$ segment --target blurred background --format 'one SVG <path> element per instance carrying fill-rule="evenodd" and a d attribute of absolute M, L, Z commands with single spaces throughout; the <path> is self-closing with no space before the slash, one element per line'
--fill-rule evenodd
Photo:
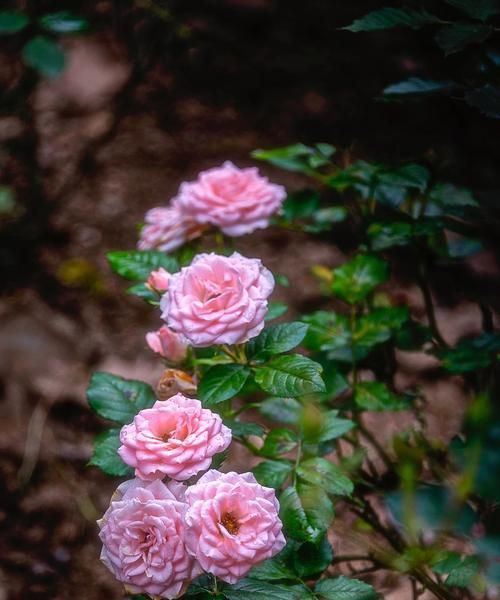
<path fill-rule="evenodd" d="M 102 513 L 117 482 L 88 466 L 93 436 L 104 427 L 86 406 L 85 390 L 91 371 L 102 370 L 155 383 L 163 369 L 145 345 L 144 333 L 159 326 L 159 316 L 146 305 L 125 293 L 126 285 L 111 274 L 105 258 L 107 250 L 135 248 L 138 225 L 149 208 L 167 203 L 183 180 L 193 179 L 200 170 L 231 160 L 240 166 L 252 165 L 251 150 L 300 142 L 327 142 L 348 150 L 353 157 L 383 162 L 421 161 L 447 180 L 470 187 L 488 208 L 483 227 L 490 249 L 469 262 L 467 272 L 434 275 L 444 332 L 453 340 L 478 326 L 481 315 L 467 307 L 467 293 L 482 294 L 498 309 L 497 258 L 500 121 L 487 118 L 459 98 L 437 97 L 420 102 L 388 103 L 380 93 L 390 83 L 423 75 L 438 80 L 469 77 L 470 64 L 462 56 L 445 58 L 425 31 L 398 30 L 356 34 L 340 29 L 382 3 L 365 0 L 226 0 L 2 1 L 2 10 L 19 10 L 31 20 L 20 30 L 0 31 L 0 287 L 0 599 L 121 599 L 121 588 L 100 564 L 95 521 Z M 312 241 L 302 234 L 289 235 L 271 228 L 238 241 L 239 248 L 289 277 L 292 287 L 280 290 L 275 298 L 290 303 L 292 316 L 316 306 L 319 290 L 309 270 L 312 264 L 337 265 L 349 248 L 348 239 Z M 452 378 L 434 385 L 436 429 L 453 427 L 450 409 L 459 415 L 463 400 L 460 382 Z M 52 31 L 49 37 L 63 50 L 63 60 L 50 45 L 25 45 L 41 34 L 36 24 L 44 15 L 69 9 L 83 19 L 81 26 Z M 302 177 L 265 166 L 261 169 L 273 180 L 293 190 L 305 185 Z M 407 598 L 392 591 L 389 581 L 386 598 Z M 413 295 L 402 287 L 398 290 L 411 305 Z M 419 369 L 418 358 L 408 369 Z"/>

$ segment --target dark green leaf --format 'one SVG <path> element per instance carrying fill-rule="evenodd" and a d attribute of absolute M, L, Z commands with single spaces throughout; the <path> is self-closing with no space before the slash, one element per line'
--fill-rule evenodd
<path fill-rule="evenodd" d="M 445 581 L 446 586 L 454 586 L 464 588 L 469 587 L 473 579 L 478 575 L 480 563 L 476 556 L 466 556 L 459 565 L 452 569 Z"/>
<path fill-rule="evenodd" d="M 281 423 L 292 424 L 296 424 L 299 420 L 302 409 L 302 404 L 294 398 L 282 398 L 274 397 L 266 399 L 262 402 L 259 408 L 261 414 L 270 419 Z"/>
<path fill-rule="evenodd" d="M 108 253 L 107 258 L 113 271 L 123 277 L 130 280 L 143 282 L 147 280 L 151 272 L 157 270 L 162 267 L 169 272 L 176 272 L 179 268 L 177 260 L 173 257 L 159 251 L 154 251 L 117 251 Z"/>
<path fill-rule="evenodd" d="M 270 321 L 275 319 L 281 316 L 287 312 L 288 308 L 287 304 L 276 302 L 271 302 L 268 306 L 268 310 L 265 316 L 265 321 Z"/>
<path fill-rule="evenodd" d="M 290 579 L 295 579 L 295 575 L 285 564 L 280 558 L 281 554 L 276 557 L 267 560 L 251 569 L 249 573 L 249 578 L 267 581 Z"/>
<path fill-rule="evenodd" d="M 354 304 L 360 302 L 380 284 L 384 282 L 387 278 L 387 263 L 380 259 L 374 256 L 360 254 L 333 271 L 333 277 L 332 290 L 335 295 L 350 304 Z"/>
<path fill-rule="evenodd" d="M 465 188 L 456 186 L 448 183 L 440 183 L 433 187 L 430 193 L 430 200 L 434 203 L 442 207 L 448 208 L 459 207 L 475 207 L 478 205 L 470 191 Z"/>
<path fill-rule="evenodd" d="M 308 579 L 321 573 L 330 566 L 333 558 L 333 551 L 326 535 L 316 544 L 308 542 L 300 544 L 294 542 L 294 551 L 291 555 L 289 561 L 295 572 L 303 579 Z"/>
<path fill-rule="evenodd" d="M 119 436 L 121 430 L 117 429 L 110 429 L 96 436 L 94 444 L 93 454 L 89 464 L 99 468 L 108 475 L 116 476 L 120 476 L 132 475 L 133 472 L 131 468 L 123 462 L 117 453 L 118 448 L 121 444 Z"/>
<path fill-rule="evenodd" d="M 159 304 L 159 296 L 143 283 L 139 283 L 132 286 L 127 289 L 127 293 L 134 295 L 152 304 Z"/>
<path fill-rule="evenodd" d="M 335 350 L 347 346 L 351 346 L 351 337 L 348 319 L 343 315 L 337 313 L 324 311 L 319 311 L 305 316 L 302 318 L 309 326 L 304 341 L 304 345 L 308 348 L 315 351 L 320 350 L 324 351 Z"/>
<path fill-rule="evenodd" d="M 203 376 L 198 386 L 198 397 L 205 406 L 211 406 L 229 399 L 235 396 L 242 389 L 250 374 L 250 370 L 247 366 L 239 364 L 219 364 L 209 368 Z"/>
<path fill-rule="evenodd" d="M 43 75 L 50 77 L 57 77 L 63 71 L 65 64 L 65 56 L 58 44 L 49 38 L 44 36 L 36 36 L 26 43 L 22 51 L 23 60 L 28 65 L 34 68 Z"/>
<path fill-rule="evenodd" d="M 355 21 L 350 25 L 343 28 L 352 32 L 361 32 L 388 29 L 403 26 L 410 27 L 416 30 L 426 24 L 438 21 L 436 18 L 424 11 L 417 11 L 405 8 L 384 8 L 374 11 Z"/>
<path fill-rule="evenodd" d="M 395 246 L 403 246 L 410 243 L 413 233 L 413 228 L 411 224 L 403 222 L 385 223 L 381 223 L 375 222 L 370 225 L 367 230 L 367 234 L 371 242 L 371 248 L 376 251 L 386 249 Z"/>
<path fill-rule="evenodd" d="M 302 588 L 273 584 L 261 580 L 243 579 L 232 585 L 223 588 L 223 594 L 229 600 L 304 600 L 307 598 Z"/>
<path fill-rule="evenodd" d="M 311 190 L 301 190 L 301 191 L 290 193 L 283 204 L 283 212 L 286 219 L 290 221 L 309 217 L 316 211 L 320 203 L 320 197 L 317 191 Z"/>
<path fill-rule="evenodd" d="M 453 569 L 460 565 L 462 559 L 460 554 L 456 552 L 452 551 L 447 551 L 445 550 L 440 552 L 432 562 L 431 565 L 433 571 L 438 574 L 442 575 L 450 573 Z"/>
<path fill-rule="evenodd" d="M 297 446 L 298 440 L 297 435 L 294 431 L 284 428 L 276 428 L 269 432 L 266 438 L 263 446 L 260 451 L 263 456 L 276 457 L 289 452 Z"/>
<path fill-rule="evenodd" d="M 409 408 L 408 402 L 402 398 L 397 396 L 391 392 L 383 382 L 375 381 L 371 382 L 363 382 L 356 385 L 354 393 L 354 399 L 356 403 L 361 409 L 371 411 L 393 411 L 404 410 Z"/>
<path fill-rule="evenodd" d="M 417 164 L 410 163 L 397 168 L 388 169 L 384 168 L 377 175 L 377 180 L 385 186 L 408 188 L 412 188 L 424 192 L 428 184 L 430 174 L 427 168 Z"/>
<path fill-rule="evenodd" d="M 340 437 L 351 430 L 355 426 L 354 422 L 348 419 L 339 418 L 337 417 L 338 411 L 332 410 L 326 413 L 323 420 L 320 435 L 319 441 L 324 442 L 339 438 Z"/>
<path fill-rule="evenodd" d="M 259 437 L 263 436 L 265 431 L 261 424 L 250 422 L 246 422 L 235 420 L 224 420 L 224 423 L 231 429 L 233 436 L 238 437 L 246 437 L 251 435 Z"/>
<path fill-rule="evenodd" d="M 306 357 L 299 355 L 286 355 L 271 359 L 266 365 L 257 368 L 255 372 L 255 381 L 264 391 L 277 396 L 291 396 L 293 397 L 316 392 L 321 392 L 325 390 L 325 386 L 321 376 L 322 366 Z"/>
<path fill-rule="evenodd" d="M 500 6 L 497 0 L 446 0 L 447 3 L 457 8 L 472 17 L 483 21 L 500 12 Z"/>
<path fill-rule="evenodd" d="M 393 332 L 398 331 L 409 318 L 408 308 L 404 306 L 386 307 L 377 308 L 359 318 L 356 323 L 356 326 L 353 337 L 353 344 L 370 348 L 377 344 L 385 342 L 392 336 Z"/>
<path fill-rule="evenodd" d="M 27 15 L 23 13 L 14 11 L 0 11 L 0 35 L 5 34 L 11 34 L 16 33 L 24 29 L 29 23 L 29 19 Z"/>
<path fill-rule="evenodd" d="M 500 335 L 492 333 L 485 333 L 475 338 L 462 340 L 453 348 L 440 349 L 436 353 L 441 360 L 444 368 L 452 373 L 462 373 L 476 370 L 484 368 L 490 365 L 500 350 Z"/>
<path fill-rule="evenodd" d="M 129 424 L 140 410 L 151 407 L 156 400 L 154 392 L 150 386 L 143 382 L 125 379 L 110 373 L 97 372 L 92 375 L 87 392 L 87 398 L 90 405 L 95 412 L 105 418 L 123 424 Z"/>
<path fill-rule="evenodd" d="M 270 355 L 286 352 L 296 347 L 304 338 L 307 332 L 308 325 L 298 322 L 287 323 L 272 325 L 263 330 L 258 336 L 250 340 L 247 344 L 247 355 L 251 358 L 261 358 Z"/>
<path fill-rule="evenodd" d="M 302 462 L 297 469 L 297 473 L 304 481 L 324 489 L 327 493 L 337 495 L 345 495 L 349 496 L 353 490 L 353 484 L 342 472 L 338 466 L 323 458 L 317 457 Z"/>
<path fill-rule="evenodd" d="M 59 34 L 82 32 L 88 30 L 89 24 L 87 20 L 69 11 L 61 11 L 44 15 L 39 19 L 40 25 L 45 29 L 54 33 L 61 33 Z"/>
<path fill-rule="evenodd" d="M 471 106 L 478 109 L 482 113 L 487 116 L 498 119 L 500 118 L 500 87 L 499 87 L 488 84 L 485 86 L 468 91 L 465 95 L 466 102 Z"/>
<path fill-rule="evenodd" d="M 402 96 L 407 97 L 418 97 L 423 95 L 443 93 L 452 91 L 458 85 L 452 81 L 425 80 L 420 78 L 413 77 L 406 80 L 395 83 L 388 86 L 382 92 L 384 96 L 391 97 L 398 97 Z"/>
<path fill-rule="evenodd" d="M 334 516 L 332 503 L 326 494 L 322 489 L 311 486 L 301 486 L 297 488 L 292 486 L 284 491 L 280 497 L 280 513 L 285 527 L 289 535 L 296 540 L 318 543 L 324 535 Z"/>
<path fill-rule="evenodd" d="M 266 161 L 281 168 L 292 171 L 307 172 L 311 171 L 306 159 L 315 153 L 314 149 L 303 144 L 295 144 L 290 146 L 267 150 L 256 150 L 251 153 L 252 157 L 257 159 Z"/>
<path fill-rule="evenodd" d="M 290 463 L 282 461 L 263 461 L 253 468 L 253 472 L 258 482 L 265 486 L 277 489 L 281 487 L 291 473 L 292 469 L 292 465 Z"/>
<path fill-rule="evenodd" d="M 340 576 L 332 579 L 322 579 L 316 584 L 315 591 L 322 598 L 326 600 L 376 600 L 378 596 L 372 586 L 362 581 L 344 576 Z"/>
<path fill-rule="evenodd" d="M 493 32 L 493 28 L 489 26 L 485 25 L 470 23 L 455 23 L 450 26 L 445 26 L 439 30 L 435 38 L 436 42 L 445 53 L 446 56 L 460 51 L 468 45 L 474 43 L 480 43 L 487 39 Z"/>

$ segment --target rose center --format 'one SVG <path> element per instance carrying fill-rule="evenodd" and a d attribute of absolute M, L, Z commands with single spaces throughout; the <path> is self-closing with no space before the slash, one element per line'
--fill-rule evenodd
<path fill-rule="evenodd" d="M 236 535 L 239 531 L 239 524 L 237 519 L 233 513 L 227 512 L 222 516 L 221 523 L 228 532 L 232 535 Z"/>

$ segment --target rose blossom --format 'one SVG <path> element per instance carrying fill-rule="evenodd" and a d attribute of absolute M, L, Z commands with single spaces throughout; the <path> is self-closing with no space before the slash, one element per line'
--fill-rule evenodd
<path fill-rule="evenodd" d="M 101 559 L 117 579 L 125 584 L 127 592 L 134 594 L 144 592 L 156 598 L 176 599 L 185 592 L 192 578 L 196 577 L 200 572 L 199 566 L 186 550 L 185 543 L 185 514 L 187 506 L 184 501 L 184 485 L 172 481 L 167 485 L 158 480 L 148 484 L 136 478 L 125 482 L 118 487 L 111 501 L 110 506 L 98 524 L 100 529 L 100 538 L 103 544 Z"/>
<path fill-rule="evenodd" d="M 239 168 L 227 160 L 223 165 L 200 173 L 196 181 L 182 183 L 179 192 L 174 201 L 184 214 L 201 223 L 209 223 L 218 227 L 228 236 L 240 236 L 268 226 L 270 216 L 279 210 L 286 196 L 286 192 L 283 186 L 270 183 L 266 177 L 260 176 L 257 168 Z"/>
<path fill-rule="evenodd" d="M 251 473 L 239 474 L 232 472 L 224 474 L 210 469 L 197 483 L 186 490 L 186 500 L 189 506 L 186 516 L 186 545 L 189 551 L 198 561 L 204 570 L 215 575 L 228 583 L 234 583 L 241 578 L 255 565 L 277 554 L 286 544 L 282 531 L 282 524 L 278 516 L 279 505 L 273 489 L 261 486 Z"/>
<path fill-rule="evenodd" d="M 170 273 L 161 267 L 157 270 L 151 272 L 147 280 L 146 285 L 151 289 L 155 290 L 159 292 L 165 292 L 167 289 L 170 276 Z"/>
<path fill-rule="evenodd" d="M 154 332 L 150 332 L 146 334 L 146 341 L 148 345 L 152 350 L 168 360 L 172 362 L 180 362 L 186 357 L 187 349 L 187 344 L 183 336 L 172 331 L 166 326 L 162 326 L 160 329 Z"/>
<path fill-rule="evenodd" d="M 201 225 L 183 213 L 176 204 L 172 204 L 168 207 L 162 207 L 154 208 L 148 211 L 145 216 L 145 225 L 142 230 L 138 244 L 138 249 L 143 250 L 156 249 L 169 252 L 181 246 L 186 242 L 199 236 L 206 227 Z"/>
<path fill-rule="evenodd" d="M 179 481 L 183 481 L 209 468 L 213 456 L 227 448 L 231 441 L 231 430 L 222 424 L 220 416 L 207 409 L 203 409 L 199 400 L 188 398 L 179 393 L 165 401 L 157 401 L 152 408 L 139 411 L 132 423 L 123 427 L 120 433 L 121 445 L 117 452 L 125 463 L 135 468 L 135 475 L 147 481 L 167 476 Z"/>
<path fill-rule="evenodd" d="M 184 268 L 171 276 L 168 289 L 161 299 L 162 318 L 172 330 L 184 335 L 193 346 L 205 347 L 217 344 L 238 344 L 258 335 L 264 326 L 264 319 L 268 306 L 267 299 L 274 287 L 274 279 L 271 273 L 264 267 L 259 259 L 246 258 L 235 252 L 229 257 L 213 254 L 201 254 L 195 257 L 190 266 Z"/>

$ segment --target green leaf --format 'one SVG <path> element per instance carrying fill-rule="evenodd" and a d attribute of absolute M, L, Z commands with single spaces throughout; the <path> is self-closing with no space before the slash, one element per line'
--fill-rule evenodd
<path fill-rule="evenodd" d="M 322 489 L 311 486 L 302 486 L 298 487 L 290 486 L 280 495 L 280 514 L 285 527 L 289 535 L 296 540 L 318 543 L 324 535 L 333 518 L 333 506 L 328 497 Z"/>
<path fill-rule="evenodd" d="M 471 106 L 478 109 L 483 114 L 489 117 L 500 119 L 500 87 L 487 84 L 485 86 L 468 91 L 465 95 L 465 101 Z"/>
<path fill-rule="evenodd" d="M 375 381 L 371 382 L 363 382 L 356 385 L 354 392 L 354 399 L 359 408 L 370 411 L 395 411 L 408 409 L 409 405 L 404 399 L 397 396 L 391 392 L 383 382 Z"/>
<path fill-rule="evenodd" d="M 349 419 L 337 418 L 338 411 L 332 410 L 327 412 L 324 416 L 320 433 L 319 441 L 324 442 L 339 438 L 340 437 L 351 430 L 355 427 L 355 423 Z"/>
<path fill-rule="evenodd" d="M 460 554 L 454 551 L 449 551 L 446 550 L 439 552 L 438 556 L 432 561 L 431 566 L 432 570 L 436 573 L 441 575 L 450 573 L 453 569 L 460 565 L 462 559 L 461 558 Z"/>
<path fill-rule="evenodd" d="M 464 588 L 469 587 L 473 580 L 478 575 L 480 564 L 479 559 L 475 556 L 466 556 L 459 565 L 452 569 L 445 581 L 446 586 L 454 586 Z"/>
<path fill-rule="evenodd" d="M 277 489 L 282 486 L 292 471 L 292 464 L 282 461 L 274 461 L 268 460 L 260 463 L 255 467 L 253 468 L 253 472 L 258 482 L 262 485 Z"/>
<path fill-rule="evenodd" d="M 263 330 L 259 335 L 248 342 L 246 347 L 247 355 L 251 358 L 261 358 L 270 355 L 286 352 L 296 347 L 304 338 L 307 332 L 308 325 L 298 322 L 287 323 L 272 325 Z"/>
<path fill-rule="evenodd" d="M 300 417 L 302 410 L 302 404 L 294 398 L 282 398 L 275 397 L 264 400 L 260 405 L 259 410 L 263 416 L 277 422 L 289 424 L 296 424 Z"/>
<path fill-rule="evenodd" d="M 333 551 L 326 535 L 319 542 L 315 544 L 308 542 L 300 544 L 294 542 L 294 551 L 291 555 L 289 561 L 295 572 L 303 579 L 308 579 L 321 573 L 330 566 L 333 558 Z"/>
<path fill-rule="evenodd" d="M 462 207 L 475 207 L 479 205 L 468 189 L 448 183 L 440 183 L 432 188 L 429 197 L 432 202 L 433 203 L 445 208 Z"/>
<path fill-rule="evenodd" d="M 87 398 L 90 405 L 95 412 L 105 418 L 123 424 L 129 424 L 140 410 L 151 407 L 156 399 L 153 389 L 144 382 L 125 379 L 110 373 L 102 372 L 97 372 L 92 375 L 87 392 Z"/>
<path fill-rule="evenodd" d="M 287 304 L 276 302 L 271 302 L 268 306 L 268 310 L 265 316 L 265 322 L 270 321 L 275 319 L 281 316 L 287 312 L 288 308 Z"/>
<path fill-rule="evenodd" d="M 369 13 L 363 17 L 354 21 L 351 25 L 342 28 L 352 32 L 363 32 L 388 29 L 404 26 L 417 29 L 426 24 L 435 22 L 440 20 L 424 11 L 417 11 L 405 8 L 383 8 Z"/>
<path fill-rule="evenodd" d="M 281 554 L 273 558 L 266 560 L 262 563 L 253 567 L 249 573 L 249 578 L 267 581 L 290 579 L 294 579 L 296 578 L 293 572 L 288 568 L 280 557 Z"/>
<path fill-rule="evenodd" d="M 500 12 L 500 6 L 497 0 L 446 0 L 447 3 L 457 8 L 472 17 L 483 21 Z"/>
<path fill-rule="evenodd" d="M 350 304 L 355 304 L 365 299 L 376 287 L 387 279 L 387 263 L 384 261 L 374 256 L 360 254 L 333 271 L 333 277 L 332 290 L 335 295 Z"/>
<path fill-rule="evenodd" d="M 58 44 L 49 38 L 44 36 L 36 36 L 27 42 L 23 48 L 22 55 L 24 62 L 38 71 L 43 75 L 50 77 L 57 77 L 63 71 L 65 64 L 65 56 Z"/>
<path fill-rule="evenodd" d="M 289 221 L 310 217 L 318 209 L 320 202 L 320 197 L 317 191 L 311 190 L 301 190 L 301 191 L 290 193 L 283 204 L 283 211 L 285 218 Z"/>
<path fill-rule="evenodd" d="M 235 420 L 228 420 L 224 419 L 224 424 L 231 429 L 233 436 L 238 437 L 246 437 L 251 435 L 259 437 L 263 436 L 265 431 L 261 424 L 250 422 L 246 422 Z"/>
<path fill-rule="evenodd" d="M 413 233 L 413 228 L 411 224 L 403 222 L 385 223 L 374 222 L 367 228 L 367 234 L 370 239 L 372 249 L 376 251 L 382 250 L 396 246 L 404 246 L 410 243 Z"/>
<path fill-rule="evenodd" d="M 134 295 L 142 299 L 151 304 L 159 304 L 159 296 L 143 283 L 139 283 L 132 286 L 127 289 L 127 293 Z"/>
<path fill-rule="evenodd" d="M 0 35 L 5 34 L 11 34 L 16 33 L 24 29 L 29 23 L 29 19 L 27 15 L 23 13 L 14 11 L 0 11 Z"/>
<path fill-rule="evenodd" d="M 496 355 L 500 352 L 500 335 L 493 333 L 485 333 L 474 338 L 462 340 L 453 348 L 448 348 L 437 350 L 436 355 L 442 360 L 442 366 L 451 373 L 461 373 L 478 370 L 487 367 L 496 359 Z"/>
<path fill-rule="evenodd" d="M 409 318 L 408 308 L 404 306 L 386 307 L 377 308 L 359 318 L 356 323 L 356 327 L 352 338 L 355 345 L 362 346 L 371 349 L 374 345 L 385 342 L 392 336 L 393 332 L 398 331 Z"/>
<path fill-rule="evenodd" d="M 378 596 L 372 586 L 362 581 L 342 576 L 331 579 L 322 579 L 316 584 L 315 591 L 322 598 L 329 600 L 376 600 Z"/>
<path fill-rule="evenodd" d="M 322 488 L 328 493 L 343 496 L 350 496 L 354 488 L 353 484 L 343 473 L 338 466 L 323 458 L 312 458 L 302 462 L 297 469 L 297 473 L 300 478 L 309 483 Z"/>
<path fill-rule="evenodd" d="M 242 389 L 250 374 L 250 370 L 247 366 L 239 364 L 220 364 L 210 367 L 204 374 L 198 386 L 198 397 L 205 406 L 211 406 L 229 399 L 235 396 Z"/>
<path fill-rule="evenodd" d="M 89 22 L 85 19 L 69 11 L 61 11 L 44 15 L 39 20 L 40 25 L 45 29 L 52 32 L 61 34 L 82 32 L 89 29 Z"/>
<path fill-rule="evenodd" d="M 447 93 L 457 87 L 456 83 L 452 81 L 443 81 L 417 78 L 413 77 L 406 80 L 389 85 L 383 89 L 383 95 L 389 97 L 398 97 L 402 96 L 407 97 L 417 97 L 430 94 Z"/>
<path fill-rule="evenodd" d="M 424 192 L 428 184 L 430 174 L 428 169 L 418 164 L 410 163 L 397 168 L 393 168 L 389 169 L 385 168 L 377 173 L 377 181 L 385 186 L 390 186 L 406 188 L 412 188 Z"/>
<path fill-rule="evenodd" d="M 232 585 L 224 587 L 222 591 L 225 597 L 229 600 L 305 600 L 306 597 L 302 588 L 273 584 L 261 580 L 243 579 Z"/>
<path fill-rule="evenodd" d="M 460 51 L 468 45 L 475 43 L 480 43 L 486 40 L 493 32 L 493 28 L 486 25 L 470 23 L 454 23 L 453 25 L 444 27 L 439 30 L 435 38 L 436 42 L 445 53 L 446 56 Z"/>
<path fill-rule="evenodd" d="M 263 446 L 260 451 L 261 456 L 276 457 L 289 452 L 297 446 L 298 440 L 296 432 L 285 428 L 277 428 L 270 431 L 266 438 Z"/>
<path fill-rule="evenodd" d="M 303 319 L 309 326 L 304 340 L 304 344 L 308 349 L 325 351 L 341 349 L 347 346 L 351 346 L 351 336 L 348 318 L 343 315 L 334 312 L 318 311 L 304 316 Z"/>
<path fill-rule="evenodd" d="M 311 171 L 306 159 L 314 153 L 314 149 L 301 143 L 290 145 L 290 146 L 266 150 L 256 150 L 251 153 L 252 157 L 257 159 L 266 161 L 276 166 L 290 171 L 307 172 Z"/>
<path fill-rule="evenodd" d="M 159 251 L 154 251 L 115 251 L 107 254 L 107 258 L 113 271 L 123 277 L 130 280 L 143 282 L 147 280 L 151 272 L 157 270 L 162 267 L 167 271 L 171 273 L 176 272 L 179 268 L 178 262 L 175 258 Z"/>
<path fill-rule="evenodd" d="M 321 392 L 325 390 L 325 386 L 320 374 L 322 370 L 321 365 L 304 356 L 298 355 L 285 355 L 271 359 L 266 365 L 256 368 L 255 375 L 255 381 L 264 391 L 277 396 L 289 396 L 293 397 L 317 392 Z"/>
<path fill-rule="evenodd" d="M 123 476 L 132 476 L 133 470 L 123 462 L 117 453 L 118 448 L 121 444 L 119 436 L 121 430 L 117 429 L 110 429 L 96 436 L 94 443 L 93 455 L 88 464 L 98 467 L 104 472 L 109 475 L 122 477 Z"/>

